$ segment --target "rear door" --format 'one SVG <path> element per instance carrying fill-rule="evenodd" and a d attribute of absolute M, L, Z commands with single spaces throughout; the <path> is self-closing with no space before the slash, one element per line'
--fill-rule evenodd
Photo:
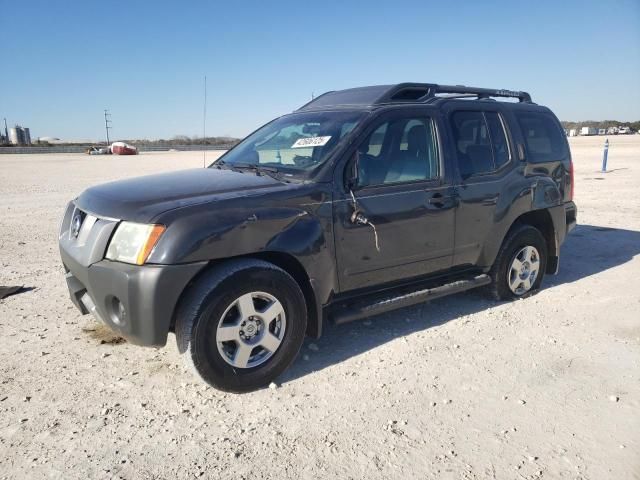
<path fill-rule="evenodd" d="M 443 166 L 440 143 L 438 139 L 438 120 L 434 110 L 416 108 L 387 113 L 375 119 L 347 154 L 347 161 L 337 171 L 338 192 L 334 204 L 334 232 L 341 291 L 357 289 L 422 275 L 449 268 L 452 262 L 454 234 L 455 206 L 451 182 Z M 351 192 L 345 186 L 345 171 L 348 163 L 357 161 L 358 181 Z M 353 221 L 356 209 L 368 223 Z"/>
<path fill-rule="evenodd" d="M 512 174 L 515 163 L 513 143 L 511 142 L 507 123 L 499 104 L 482 106 L 475 102 L 466 105 L 458 103 L 447 111 L 447 120 L 452 133 L 453 149 L 458 169 L 457 192 L 459 199 L 458 211 L 456 217 L 456 233 L 453 265 L 483 265 L 483 247 L 491 236 L 495 223 L 500 217 L 501 210 L 504 206 L 499 202 L 506 184 L 505 177 Z"/>

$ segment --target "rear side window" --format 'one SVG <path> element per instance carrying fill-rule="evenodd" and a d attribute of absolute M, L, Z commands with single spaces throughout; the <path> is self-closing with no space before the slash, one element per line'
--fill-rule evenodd
<path fill-rule="evenodd" d="M 561 160 L 567 156 L 566 142 L 564 135 L 555 119 L 550 115 L 545 113 L 529 112 L 518 112 L 516 116 L 524 137 L 527 154 L 527 160 L 533 163 L 540 163 Z"/>
<path fill-rule="evenodd" d="M 458 111 L 453 114 L 452 123 L 460 172 L 462 177 L 466 178 L 475 175 L 490 173 L 509 162 L 511 155 L 502 120 L 497 112 L 491 112 Z"/>
<path fill-rule="evenodd" d="M 493 148 L 495 167 L 499 168 L 509 162 L 510 158 L 510 152 L 508 142 L 506 138 L 504 127 L 500 116 L 495 112 L 485 112 L 485 117 L 488 124 Z"/>

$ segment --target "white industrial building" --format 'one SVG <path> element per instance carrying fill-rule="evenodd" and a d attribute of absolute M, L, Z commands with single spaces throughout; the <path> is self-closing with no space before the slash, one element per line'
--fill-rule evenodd
<path fill-rule="evenodd" d="M 29 128 L 23 127 L 19 125 L 15 125 L 17 126 L 10 128 L 8 133 L 9 143 L 13 145 L 31 145 L 30 131 Z"/>

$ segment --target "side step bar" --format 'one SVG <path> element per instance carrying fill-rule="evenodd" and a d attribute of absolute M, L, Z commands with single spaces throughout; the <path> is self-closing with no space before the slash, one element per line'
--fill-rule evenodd
<path fill-rule="evenodd" d="M 488 274 L 481 274 L 469 279 L 460 280 L 432 288 L 423 289 L 403 294 L 382 296 L 367 300 L 361 300 L 339 308 L 332 313 L 331 317 L 336 324 L 341 324 L 387 312 L 393 310 L 421 303 L 449 295 L 486 285 L 492 282 Z"/>

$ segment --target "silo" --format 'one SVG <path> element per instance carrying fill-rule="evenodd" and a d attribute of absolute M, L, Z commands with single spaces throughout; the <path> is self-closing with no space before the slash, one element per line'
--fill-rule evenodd
<path fill-rule="evenodd" d="M 23 129 L 23 136 L 24 144 L 27 145 L 31 145 L 30 130 L 30 129 L 26 127 L 24 128 Z"/>
<path fill-rule="evenodd" d="M 9 129 L 9 143 L 15 145 L 19 145 L 21 144 L 20 139 L 21 141 L 22 132 L 21 128 L 20 128 L 16 126 Z"/>

